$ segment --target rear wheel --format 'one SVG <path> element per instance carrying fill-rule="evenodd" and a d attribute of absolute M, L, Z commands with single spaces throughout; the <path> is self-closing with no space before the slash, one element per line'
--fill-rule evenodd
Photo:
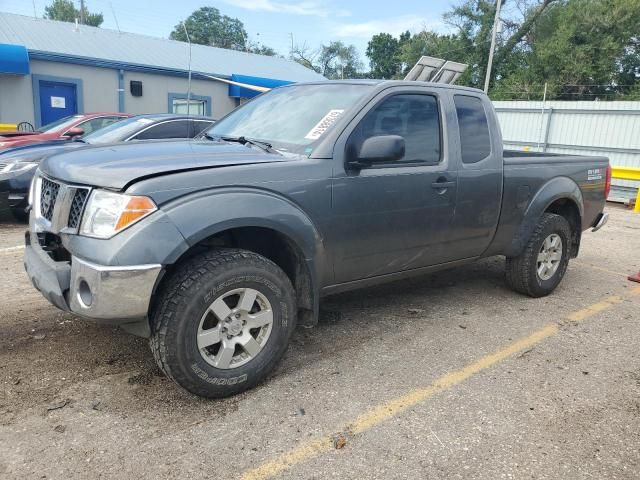
<path fill-rule="evenodd" d="M 219 249 L 194 257 L 181 266 L 166 283 L 159 294 L 161 300 L 152 317 L 151 349 L 158 364 L 164 373 L 188 391 L 204 397 L 223 397 L 239 393 L 254 386 L 270 373 L 284 354 L 295 325 L 295 298 L 292 285 L 285 273 L 270 260 L 251 252 L 234 249 Z"/>
<path fill-rule="evenodd" d="M 534 297 L 541 297 L 549 294 L 555 289 L 562 279 L 568 266 L 571 244 L 571 228 L 566 219 L 560 215 L 545 213 L 541 218 L 532 235 L 525 249 L 520 256 L 507 258 L 506 265 L 506 280 L 511 288 L 521 293 Z"/>

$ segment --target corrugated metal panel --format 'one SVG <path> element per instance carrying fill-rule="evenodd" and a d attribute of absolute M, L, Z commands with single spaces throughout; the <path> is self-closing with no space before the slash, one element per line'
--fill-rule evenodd
<path fill-rule="evenodd" d="M 54 21 L 0 12 L 0 43 L 25 45 L 28 50 L 99 59 L 179 70 L 188 70 L 188 44 L 181 42 L 93 27 L 83 25 L 78 27 L 71 23 Z M 192 48 L 192 71 L 229 76 L 236 74 L 249 75 L 293 81 L 307 81 L 322 80 L 324 77 L 298 63 L 281 58 L 260 55 L 194 44 Z"/>
<path fill-rule="evenodd" d="M 612 165 L 640 168 L 640 101 L 615 101 L 609 102 L 587 101 L 548 101 L 544 105 L 539 101 L 495 101 L 494 105 L 502 128 L 505 148 L 522 150 L 528 147 L 534 151 L 546 151 L 552 153 L 591 155 L 604 155 L 609 157 Z M 614 180 L 614 185 L 634 189 L 638 187 L 636 182 Z"/>

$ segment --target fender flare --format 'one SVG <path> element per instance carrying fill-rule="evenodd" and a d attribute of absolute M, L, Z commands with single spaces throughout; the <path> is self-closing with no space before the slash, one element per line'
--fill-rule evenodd
<path fill-rule="evenodd" d="M 582 193 L 578 185 L 572 178 L 562 176 L 553 178 L 541 186 L 529 203 L 521 223 L 513 237 L 506 253 L 507 256 L 518 256 L 525 248 L 540 218 L 543 214 L 552 204 L 558 200 L 567 199 L 577 207 L 581 221 L 581 223 L 584 215 L 584 205 Z"/>
<path fill-rule="evenodd" d="M 258 227 L 270 229 L 282 235 L 297 247 L 303 258 L 309 273 L 314 315 L 317 319 L 320 288 L 329 272 L 325 272 L 326 260 L 323 238 L 319 230 L 307 214 L 296 204 L 289 199 L 271 191 L 255 188 L 237 188 L 219 188 L 202 191 L 181 197 L 161 207 L 164 212 L 185 239 L 184 248 L 180 251 L 174 251 L 162 264 L 173 264 L 190 248 L 203 240 L 221 232 L 240 227 Z"/>

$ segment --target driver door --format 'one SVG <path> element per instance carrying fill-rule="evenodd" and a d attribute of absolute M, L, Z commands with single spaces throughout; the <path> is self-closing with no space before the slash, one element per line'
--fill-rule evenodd
<path fill-rule="evenodd" d="M 337 172 L 333 180 L 333 213 L 331 230 L 336 284 L 418 268 L 443 262 L 445 244 L 450 237 L 455 208 L 457 183 L 457 169 L 450 160 L 443 130 L 445 122 L 443 102 L 448 101 L 447 97 L 440 97 L 436 89 L 407 87 L 386 91 L 374 100 L 370 109 L 354 118 L 353 129 L 346 131 L 336 145 Z M 399 160 L 379 163 L 357 169 L 348 167 L 348 159 L 357 156 L 360 147 L 366 138 L 380 135 L 401 135 L 405 141 L 405 156 Z"/>

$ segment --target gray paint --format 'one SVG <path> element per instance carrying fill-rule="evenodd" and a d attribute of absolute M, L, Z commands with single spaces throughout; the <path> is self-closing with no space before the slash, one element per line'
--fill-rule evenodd
<path fill-rule="evenodd" d="M 108 241 L 72 236 L 62 238 L 70 251 L 96 263 L 117 264 L 123 262 L 172 264 L 191 246 L 214 234 L 236 227 L 257 226 L 275 230 L 290 239 L 302 253 L 311 274 L 315 313 L 319 295 L 342 291 L 446 268 L 489 255 L 518 255 L 541 215 L 554 200 L 563 199 L 575 205 L 580 217 L 580 231 L 591 227 L 604 207 L 604 179 L 588 179 L 587 169 L 599 169 L 603 175 L 608 162 L 605 157 L 572 157 L 508 152 L 503 159 L 500 131 L 488 98 L 477 90 L 412 82 L 383 82 L 376 85 L 369 97 L 325 134 L 318 156 L 333 151 L 332 158 L 285 157 L 234 144 L 194 142 L 153 143 L 105 148 L 90 148 L 55 156 L 40 167 L 47 174 L 72 182 L 86 183 L 100 178 L 100 185 L 152 197 L 162 210 Z M 445 126 L 443 163 L 430 168 L 421 165 L 359 169 L 349 168 L 344 155 L 346 138 L 362 116 L 385 96 L 412 91 L 439 96 Z M 459 92 L 480 97 L 490 118 L 492 153 L 487 159 L 466 168 L 461 164 L 458 128 L 451 96 Z M 443 175 L 453 184 L 437 198 L 433 194 L 432 181 Z"/>

